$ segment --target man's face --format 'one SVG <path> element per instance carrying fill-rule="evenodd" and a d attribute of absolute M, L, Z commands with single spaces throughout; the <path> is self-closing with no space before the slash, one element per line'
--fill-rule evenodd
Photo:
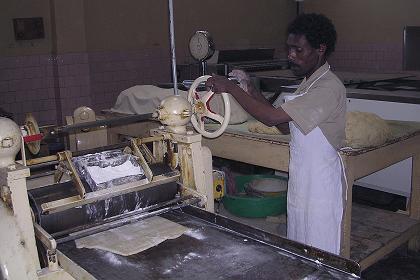
<path fill-rule="evenodd" d="M 317 69 L 322 65 L 322 56 L 324 52 L 320 52 L 319 50 L 312 47 L 306 39 L 305 35 L 289 34 L 286 44 L 288 49 L 288 58 L 291 68 L 292 72 L 297 76 L 306 76 L 307 78 Z"/>

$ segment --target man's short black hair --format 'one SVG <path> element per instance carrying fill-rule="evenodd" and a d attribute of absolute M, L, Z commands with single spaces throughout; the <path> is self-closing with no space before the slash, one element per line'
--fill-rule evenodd
<path fill-rule="evenodd" d="M 327 48 L 325 53 L 326 57 L 334 51 L 337 38 L 337 34 L 334 26 L 330 19 L 325 16 L 321 14 L 310 13 L 308 14 L 301 14 L 296 17 L 289 25 L 287 30 L 287 34 L 305 35 L 306 39 L 313 48 L 318 49 L 320 46 L 320 44 L 325 44 Z"/>

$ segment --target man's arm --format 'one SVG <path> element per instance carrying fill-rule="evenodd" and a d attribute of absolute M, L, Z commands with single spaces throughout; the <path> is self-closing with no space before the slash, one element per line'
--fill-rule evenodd
<path fill-rule="evenodd" d="M 228 92 L 233 96 L 244 109 L 256 119 L 261 122 L 268 126 L 276 126 L 282 123 L 286 123 L 292 120 L 286 112 L 281 108 L 275 108 L 262 96 L 260 97 L 265 99 L 263 100 L 252 96 L 244 91 L 237 85 L 224 77 L 220 76 L 213 76 L 206 81 L 206 86 L 212 89 L 216 93 Z"/>
<path fill-rule="evenodd" d="M 256 89 L 255 88 L 252 84 L 251 82 L 249 86 L 248 84 L 248 93 L 252 95 L 255 99 L 260 100 L 265 103 L 272 105 L 269 100 L 268 100 L 263 96 L 261 92 Z M 276 125 L 276 126 L 279 130 L 281 133 L 285 135 L 290 134 L 290 130 L 288 122 L 287 122 Z M 279 109 L 283 110 L 281 107 Z"/>
<path fill-rule="evenodd" d="M 238 69 L 233 69 L 229 74 L 229 76 L 235 78 L 240 84 L 240 88 L 242 88 L 245 92 L 249 94 L 256 99 L 261 101 L 262 102 L 266 103 L 270 103 L 262 94 L 259 90 L 256 89 L 249 76 L 245 71 Z"/>
<path fill-rule="evenodd" d="M 268 100 L 266 98 L 258 89 L 257 90 L 249 77 L 247 73 L 241 70 L 234 70 L 229 74 L 232 76 L 236 78 L 240 83 L 240 87 L 246 92 L 256 99 L 268 104 L 272 105 L 272 103 Z M 282 134 L 290 134 L 290 131 L 288 123 L 283 123 L 276 125 L 276 126 Z M 245 89 L 242 85 L 242 83 L 245 83 Z"/>
<path fill-rule="evenodd" d="M 266 103 L 270 105 L 272 105 L 269 100 L 267 100 L 263 94 L 255 88 L 251 82 L 249 82 L 248 89 L 248 93 L 257 100 L 261 101 L 262 102 Z"/>

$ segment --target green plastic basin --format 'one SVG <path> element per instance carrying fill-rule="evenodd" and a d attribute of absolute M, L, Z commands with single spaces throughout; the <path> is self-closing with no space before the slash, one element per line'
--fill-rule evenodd
<path fill-rule="evenodd" d="M 221 199 L 225 209 L 237 216 L 252 218 L 263 218 L 263 217 L 280 215 L 286 213 L 287 205 L 287 191 L 273 195 L 261 197 L 254 197 L 244 194 L 246 184 L 256 179 L 271 178 L 286 180 L 284 177 L 273 175 L 245 175 L 235 177 L 235 186 L 238 194 L 232 195 L 227 194 Z"/>

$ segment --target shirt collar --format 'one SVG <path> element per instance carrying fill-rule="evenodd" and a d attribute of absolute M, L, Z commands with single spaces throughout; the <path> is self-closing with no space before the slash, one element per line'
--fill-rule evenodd
<path fill-rule="evenodd" d="M 328 62 L 326 62 L 316 70 L 307 80 L 306 76 L 302 81 L 298 88 L 299 90 L 303 90 L 305 88 L 310 84 L 316 79 L 328 70 L 330 66 L 329 66 Z"/>

